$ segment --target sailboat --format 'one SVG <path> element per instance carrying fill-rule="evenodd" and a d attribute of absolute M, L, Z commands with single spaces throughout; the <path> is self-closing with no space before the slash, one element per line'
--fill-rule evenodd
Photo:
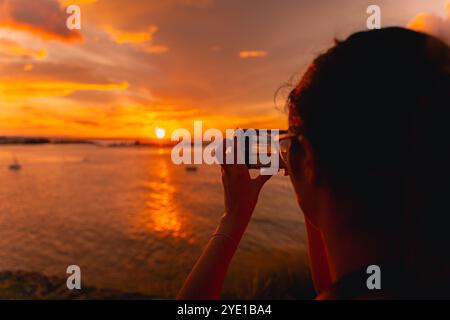
<path fill-rule="evenodd" d="M 14 155 L 14 159 L 13 163 L 9 165 L 9 170 L 13 171 L 17 171 L 21 169 L 21 166 L 16 157 Z"/>
<path fill-rule="evenodd" d="M 195 166 L 188 166 L 184 169 L 188 172 L 195 172 L 197 171 L 197 167 Z"/>

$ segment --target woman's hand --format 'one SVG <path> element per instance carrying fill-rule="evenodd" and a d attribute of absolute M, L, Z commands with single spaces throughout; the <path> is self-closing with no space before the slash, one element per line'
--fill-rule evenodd
<path fill-rule="evenodd" d="M 257 202 L 259 194 L 263 186 L 271 177 L 270 175 L 261 175 L 254 179 L 251 179 L 247 166 L 243 164 L 222 164 L 222 181 L 224 189 L 225 213 L 218 228 L 218 232 L 226 234 L 231 237 L 238 243 L 249 222 Z"/>
<path fill-rule="evenodd" d="M 227 271 L 238 244 L 249 222 L 255 207 L 261 189 L 264 184 L 272 176 L 259 176 L 255 179 L 252 179 L 246 166 L 242 164 L 222 164 L 222 180 L 224 188 L 225 208 L 225 213 L 216 231 L 216 235 L 211 238 L 201 256 L 195 265 L 177 296 L 178 299 L 219 299 L 222 288 Z M 226 158 L 224 152 L 221 152 L 222 159 Z"/>

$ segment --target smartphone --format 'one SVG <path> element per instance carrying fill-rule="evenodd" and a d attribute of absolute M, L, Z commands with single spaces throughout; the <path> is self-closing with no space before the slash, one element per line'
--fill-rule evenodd
<path fill-rule="evenodd" d="M 246 166 L 250 169 L 256 169 L 273 167 L 277 167 L 280 169 L 286 169 L 286 165 L 281 157 L 278 139 L 280 135 L 287 134 L 287 130 L 272 129 L 268 130 L 248 129 L 237 129 L 235 134 L 239 140 L 240 137 L 242 143 L 240 143 L 241 151 L 245 159 Z"/>

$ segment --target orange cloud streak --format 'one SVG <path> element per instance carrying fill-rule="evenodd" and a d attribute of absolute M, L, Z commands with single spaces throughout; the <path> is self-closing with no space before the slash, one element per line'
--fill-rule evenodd
<path fill-rule="evenodd" d="M 239 54 L 240 58 L 246 59 L 249 58 L 259 58 L 267 56 L 269 54 L 265 51 L 241 51 Z"/>
<path fill-rule="evenodd" d="M 437 37 L 446 42 L 450 45 L 450 0 L 445 4 L 446 17 L 442 17 L 435 14 L 427 13 L 420 13 L 415 17 L 408 23 L 407 28 L 418 31 L 427 33 Z"/>
<path fill-rule="evenodd" d="M 116 29 L 111 26 L 106 26 L 105 29 L 110 36 L 115 42 L 119 44 L 130 43 L 142 43 L 147 42 L 152 40 L 154 34 L 157 30 L 157 27 L 152 25 L 148 29 L 148 31 L 132 32 L 123 31 Z"/>
<path fill-rule="evenodd" d="M 128 82 L 102 84 L 67 82 L 57 82 L 19 81 L 15 82 L 13 81 L 0 81 L 0 98 L 7 100 L 12 100 L 36 97 L 61 96 L 67 96 L 78 91 L 103 91 L 124 90 L 128 88 Z"/>
<path fill-rule="evenodd" d="M 11 56 L 26 57 L 31 57 L 40 60 L 44 59 L 47 55 L 47 50 L 45 49 L 36 50 L 27 48 L 16 42 L 11 40 L 5 39 L 0 39 L 0 54 Z"/>

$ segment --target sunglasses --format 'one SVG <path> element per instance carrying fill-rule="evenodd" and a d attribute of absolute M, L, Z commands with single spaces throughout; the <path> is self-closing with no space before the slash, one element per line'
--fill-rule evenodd
<path fill-rule="evenodd" d="M 291 150 L 292 142 L 294 139 L 298 141 L 302 141 L 303 135 L 299 129 L 294 129 L 290 128 L 288 132 L 288 133 L 279 135 L 278 139 L 280 151 L 280 156 L 283 161 L 286 165 L 288 164 L 289 154 Z"/>

